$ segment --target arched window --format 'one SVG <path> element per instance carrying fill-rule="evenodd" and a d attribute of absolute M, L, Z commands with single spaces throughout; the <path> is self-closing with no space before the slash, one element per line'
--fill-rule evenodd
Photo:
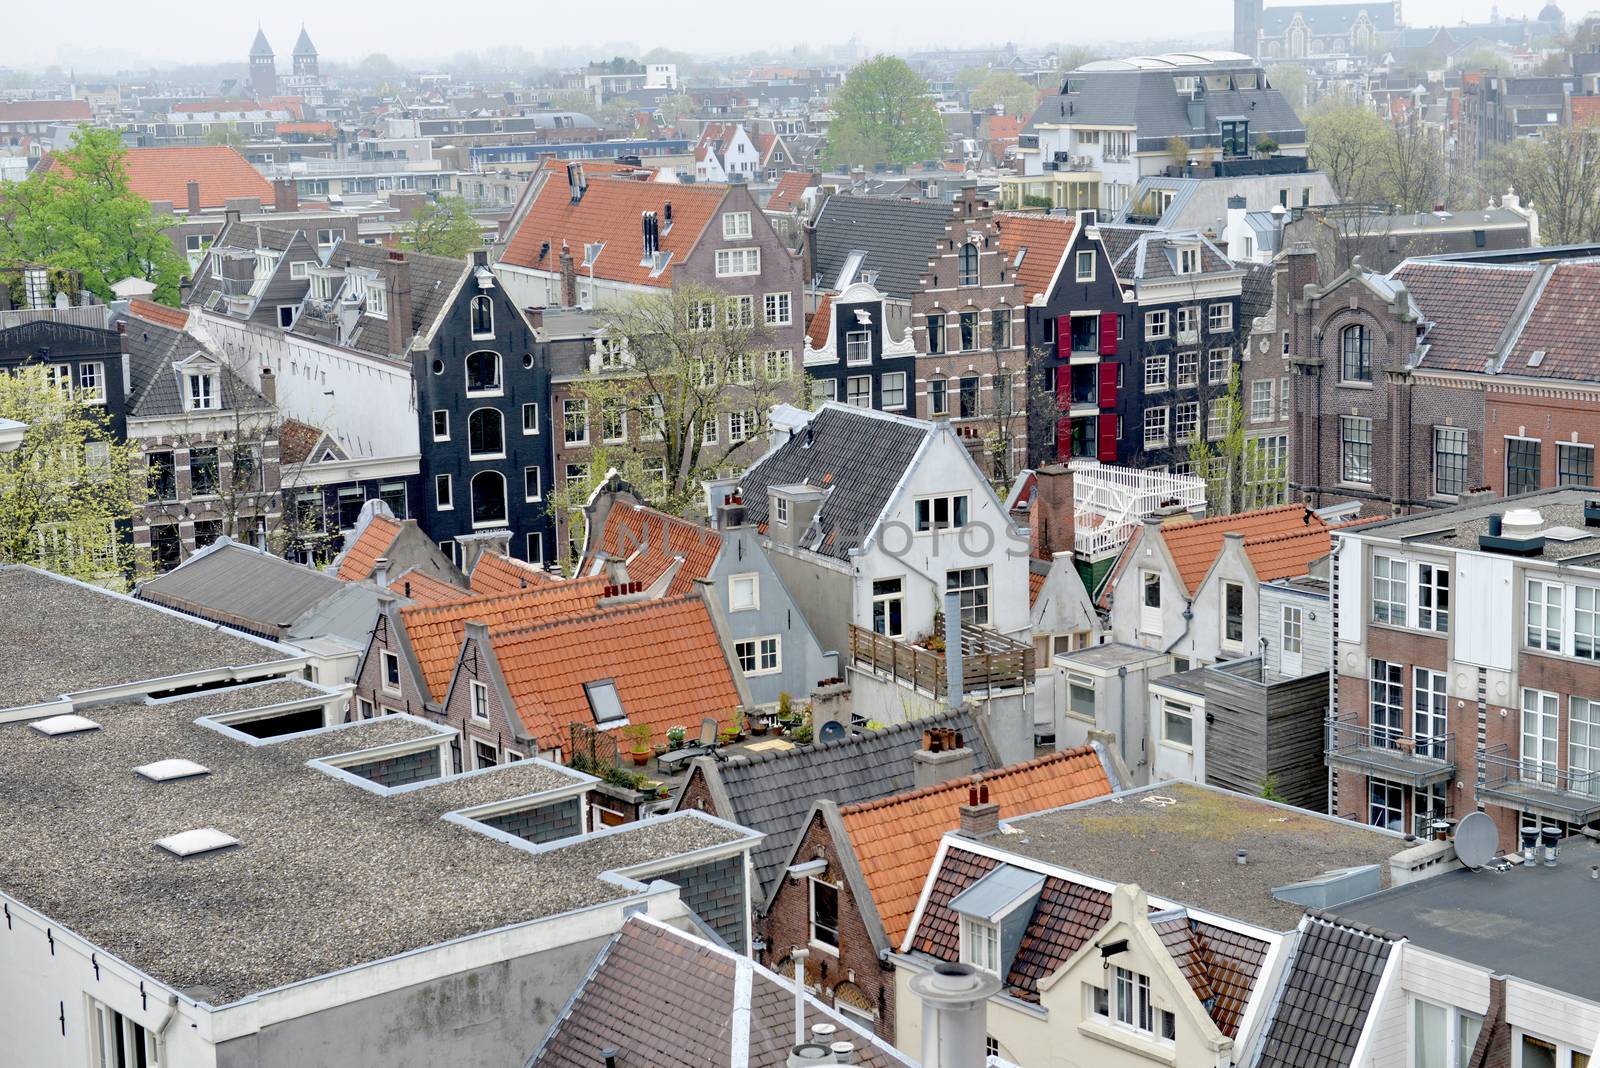
<path fill-rule="evenodd" d="M 470 327 L 473 338 L 494 336 L 494 320 L 492 302 L 490 297 L 486 295 L 480 295 L 472 298 L 470 310 L 471 320 Z"/>
<path fill-rule="evenodd" d="M 968 242 L 961 246 L 958 262 L 958 284 L 962 286 L 978 285 L 979 280 L 979 255 L 977 247 L 974 243 Z"/>
<path fill-rule="evenodd" d="M 472 511 L 472 522 L 475 527 L 483 526 L 504 525 L 507 520 L 506 482 L 503 475 L 495 471 L 481 471 L 472 477 L 470 484 Z"/>
<path fill-rule="evenodd" d="M 477 351 L 466 356 L 466 386 L 468 394 L 494 392 L 501 389 L 501 360 L 499 355 L 491 351 Z"/>
<path fill-rule="evenodd" d="M 468 426 L 469 454 L 472 459 L 494 458 L 505 454 L 504 436 L 504 423 L 502 413 L 495 408 L 480 408 L 470 413 Z"/>
<path fill-rule="evenodd" d="M 1341 377 L 1342 381 L 1372 382 L 1372 344 L 1371 333 L 1365 325 L 1355 324 L 1344 328 L 1341 332 Z"/>

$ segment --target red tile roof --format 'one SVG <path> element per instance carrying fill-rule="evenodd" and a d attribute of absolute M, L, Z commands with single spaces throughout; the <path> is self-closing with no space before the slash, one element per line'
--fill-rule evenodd
<path fill-rule="evenodd" d="M 1251 541 L 1274 536 L 1310 534 L 1313 528 L 1323 533 L 1323 556 L 1327 551 L 1326 523 L 1299 503 L 1286 505 L 1183 523 L 1175 523 L 1161 528 L 1161 535 L 1189 593 L 1194 595 L 1221 550 L 1225 535 L 1236 532 L 1245 536 L 1247 553 Z M 1264 559 L 1276 559 L 1270 542 Z M 1308 551 L 1305 545 L 1296 543 L 1300 551 Z M 1292 550 L 1284 549 L 1285 556 L 1293 556 Z"/>
<path fill-rule="evenodd" d="M 721 549 L 721 535 L 707 527 L 642 505 L 629 504 L 619 500 L 608 512 L 600 546 L 607 554 L 624 560 L 630 582 L 638 582 L 648 589 L 682 557 L 665 591 L 665 596 L 679 596 L 693 589 L 695 580 L 708 576 Z"/>
<path fill-rule="evenodd" d="M 832 294 L 825 293 L 821 296 L 817 310 L 808 322 L 806 335 L 808 343 L 813 350 L 819 350 L 826 346 L 831 329 L 831 314 Z"/>
<path fill-rule="evenodd" d="M 509 595 L 470 598 L 432 606 L 411 606 L 401 610 L 401 619 L 429 692 L 434 699 L 443 700 L 461 646 L 466 622 L 480 622 L 494 630 L 519 629 L 577 613 L 592 612 L 607 585 L 603 576 L 540 586 Z"/>
<path fill-rule="evenodd" d="M 697 724 L 705 716 L 729 723 L 741 705 L 737 687 L 707 606 L 698 595 L 622 605 L 536 627 L 492 633 L 494 653 L 517 712 L 540 748 L 567 747 L 571 724 L 596 725 L 584 684 L 607 680 L 612 681 L 630 725 L 648 725 L 657 740 L 672 726 Z"/>
<path fill-rule="evenodd" d="M 641 182 L 601 176 L 588 178 L 585 195 L 574 204 L 565 174 L 558 169 L 549 175 L 523 220 L 510 237 L 502 262 L 521 267 L 558 271 L 564 243 L 578 266 L 584 262 L 586 245 L 604 243 L 593 265 L 593 277 L 636 285 L 670 287 L 673 266 L 682 263 L 707 228 L 728 190 L 723 185 Z M 666 269 L 653 277 L 651 265 L 642 263 L 641 213 L 654 210 L 662 226 L 660 251 L 672 254 Z M 671 203 L 673 226 L 665 228 L 666 204 Z M 550 245 L 542 258 L 539 252 L 545 241 Z M 582 267 L 579 273 L 588 277 L 590 270 Z"/>
<path fill-rule="evenodd" d="M 279 122 L 275 128 L 278 135 L 293 134 L 303 134 L 307 135 L 332 137 L 337 130 L 332 122 L 306 121 L 294 121 L 292 122 Z"/>
<path fill-rule="evenodd" d="M 988 124 L 988 133 L 991 141 L 1009 140 L 1014 141 L 1019 137 L 1026 120 L 1022 117 L 996 116 L 989 117 Z"/>
<path fill-rule="evenodd" d="M 1046 295 L 1073 235 L 1076 220 L 1066 217 L 1037 214 L 999 213 L 994 220 L 1001 249 L 1006 253 L 1009 263 L 1015 264 L 1018 254 L 1026 250 L 1021 266 L 1016 269 L 1015 280 L 1022 285 L 1024 302 L 1031 302 L 1035 296 L 1042 293 Z"/>
<path fill-rule="evenodd" d="M 1563 263 L 1553 268 L 1521 332 L 1500 370 L 1501 374 L 1556 379 L 1592 381 L 1600 378 L 1600 356 L 1596 352 L 1594 338 L 1600 331 L 1600 301 L 1595 300 L 1600 288 L 1600 265 L 1589 263 Z M 1529 364 L 1533 354 L 1541 350 L 1544 354 L 1536 365 Z"/>
<path fill-rule="evenodd" d="M 1600 119 L 1600 95 L 1574 95 L 1570 98 L 1572 117 L 1572 125 L 1576 127 L 1588 124 Z"/>
<path fill-rule="evenodd" d="M 176 209 L 185 209 L 188 203 L 187 182 L 198 181 L 201 208 L 223 208 L 229 198 L 254 197 L 271 204 L 273 197 L 272 185 L 236 150 L 227 146 L 169 146 L 152 148 L 130 148 L 125 151 L 124 164 L 132 191 L 150 202 L 170 201 Z M 47 156 L 52 167 L 64 166 L 56 158 Z"/>
<path fill-rule="evenodd" d="M 766 210 L 770 212 L 785 212 L 802 203 L 803 193 L 820 182 L 820 176 L 812 172 L 798 171 L 788 171 L 781 176 L 766 205 Z"/>
<path fill-rule="evenodd" d="M 323 430 L 293 419 L 286 419 L 280 427 L 279 436 L 280 464 L 297 464 L 307 459 L 318 441 L 323 437 Z"/>
<path fill-rule="evenodd" d="M 469 596 L 468 592 L 412 567 L 389 584 L 390 591 L 408 598 L 419 605 L 434 605 L 453 602 Z"/>
<path fill-rule="evenodd" d="M 39 100 L 35 101 L 0 101 L 0 123 L 47 122 L 55 121 L 66 122 L 88 122 L 92 116 L 90 103 L 86 100 Z"/>
<path fill-rule="evenodd" d="M 1034 572 L 1030 570 L 1029 577 L 1029 606 L 1035 605 L 1039 595 L 1048 577 L 1047 573 Z"/>
<path fill-rule="evenodd" d="M 338 578 L 345 581 L 360 581 L 369 578 L 372 574 L 377 560 L 385 554 L 400 532 L 402 524 L 380 515 L 373 515 L 357 539 L 346 550 L 337 573 Z"/>
<path fill-rule="evenodd" d="M 184 310 L 170 307 L 141 299 L 135 299 L 130 302 L 130 313 L 138 319 L 179 330 L 187 329 L 188 315 Z"/>
<path fill-rule="evenodd" d="M 1002 819 L 1108 795 L 1113 789 L 1097 751 L 1086 745 L 960 780 L 841 808 L 840 814 L 891 944 L 898 945 L 906 931 L 943 833 L 959 826 L 959 807 L 966 802 L 969 783 L 980 782 L 988 787 L 990 800 L 999 804 Z"/>
<path fill-rule="evenodd" d="M 472 591 L 480 595 L 494 595 L 514 593 L 536 586 L 555 583 L 559 580 L 543 569 L 519 560 L 494 553 L 485 553 L 474 566 L 470 579 Z"/>

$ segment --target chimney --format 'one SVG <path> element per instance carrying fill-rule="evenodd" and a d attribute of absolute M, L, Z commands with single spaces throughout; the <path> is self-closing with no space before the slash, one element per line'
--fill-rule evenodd
<path fill-rule="evenodd" d="M 374 578 L 379 587 L 387 589 L 389 582 L 389 570 L 390 562 L 387 557 L 379 557 L 374 563 Z"/>
<path fill-rule="evenodd" d="M 535 331 L 543 330 L 544 324 L 545 308 L 541 306 L 524 309 L 524 315 L 531 329 Z"/>
<path fill-rule="evenodd" d="M 260 392 L 270 405 L 277 406 L 277 391 L 275 374 L 270 367 L 263 366 L 260 377 Z"/>
<path fill-rule="evenodd" d="M 299 207 L 297 185 L 294 179 L 274 179 L 273 186 L 273 200 L 275 213 L 281 214 L 297 212 Z"/>
<path fill-rule="evenodd" d="M 388 254 L 386 281 L 388 288 L 388 323 L 390 352 L 395 355 L 404 355 L 411 340 L 412 328 L 412 296 L 411 265 L 404 252 L 391 250 Z"/>
<path fill-rule="evenodd" d="M 1228 255 L 1234 259 L 1240 259 L 1244 254 L 1242 242 L 1245 235 L 1246 215 L 1246 198 L 1238 195 L 1228 197 L 1227 204 L 1225 230 L 1225 239 Z"/>
<path fill-rule="evenodd" d="M 985 1063 L 986 1009 L 988 998 L 999 991 L 1001 983 L 998 978 L 964 963 L 939 962 L 931 971 L 910 978 L 910 989 L 922 1003 L 922 1068 L 971 1068 Z"/>
<path fill-rule="evenodd" d="M 503 556 L 510 556 L 509 548 L 511 533 L 508 529 L 477 532 L 458 538 L 462 553 L 461 572 L 469 577 L 483 556 L 490 553 L 497 553 Z"/>
<path fill-rule="evenodd" d="M 191 216 L 200 214 L 201 210 L 200 189 L 200 184 L 197 180 L 191 179 L 186 182 L 187 200 L 187 211 Z"/>
<path fill-rule="evenodd" d="M 744 526 L 746 519 L 746 511 L 740 495 L 734 493 L 718 510 L 717 530 L 733 530 Z"/>
<path fill-rule="evenodd" d="M 913 788 L 920 789 L 969 778 L 975 773 L 975 753 L 965 744 L 960 732 L 947 728 L 931 728 L 924 731 L 922 748 L 912 753 Z"/>
<path fill-rule="evenodd" d="M 989 792 L 986 785 L 970 786 L 967 803 L 959 807 L 959 833 L 965 837 L 982 840 L 997 835 L 999 831 L 999 803 L 989 801 Z"/>
<path fill-rule="evenodd" d="M 1073 476 L 1068 465 L 1055 463 L 1042 466 L 1035 473 L 1036 489 L 1029 515 L 1032 555 L 1037 559 L 1050 560 L 1056 552 L 1073 552 L 1075 541 L 1075 513 Z"/>
<path fill-rule="evenodd" d="M 560 257 L 560 269 L 562 285 L 561 291 L 563 308 L 577 308 L 577 289 L 575 264 L 567 243 L 563 241 Z"/>

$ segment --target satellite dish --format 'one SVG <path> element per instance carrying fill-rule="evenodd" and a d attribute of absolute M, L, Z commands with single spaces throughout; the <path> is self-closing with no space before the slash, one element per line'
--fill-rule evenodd
<path fill-rule="evenodd" d="M 1454 841 L 1457 857 L 1469 868 L 1476 869 L 1487 865 L 1494 857 L 1498 849 L 1499 833 L 1492 819 L 1486 812 L 1476 811 L 1464 817 L 1457 826 Z"/>
<path fill-rule="evenodd" d="M 844 738 L 846 733 L 844 726 L 839 721 L 831 720 L 823 724 L 818 735 L 819 741 L 828 742 Z"/>

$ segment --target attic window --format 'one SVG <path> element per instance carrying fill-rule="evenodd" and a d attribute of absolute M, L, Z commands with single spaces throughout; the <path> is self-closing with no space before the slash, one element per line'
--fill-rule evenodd
<path fill-rule="evenodd" d="M 627 718 L 621 703 L 620 697 L 612 680 L 608 679 L 583 684 L 592 715 L 598 727 L 605 728 L 626 724 Z"/>
<path fill-rule="evenodd" d="M 157 840 L 156 845 L 177 857 L 186 858 L 216 851 L 239 845 L 239 840 L 214 828 L 200 828 L 182 832 Z"/>
<path fill-rule="evenodd" d="M 35 731 L 48 736 L 57 736 L 85 732 L 100 729 L 101 724 L 85 717 L 73 714 L 66 714 L 40 720 L 30 724 Z"/>
<path fill-rule="evenodd" d="M 1527 364 L 1528 367 L 1533 368 L 1540 366 L 1546 354 L 1544 350 L 1536 350 L 1528 357 Z"/>
<path fill-rule="evenodd" d="M 176 758 L 157 761 L 134 768 L 135 773 L 152 782 L 166 782 L 209 774 L 209 769 L 191 760 Z"/>

